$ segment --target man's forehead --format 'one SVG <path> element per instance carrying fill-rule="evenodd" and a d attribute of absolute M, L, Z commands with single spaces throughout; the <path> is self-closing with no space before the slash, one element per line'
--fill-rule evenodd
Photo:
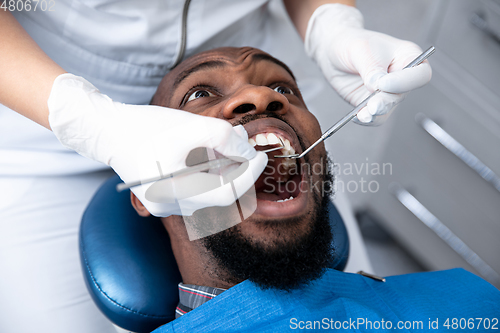
<path fill-rule="evenodd" d="M 182 63 L 182 64 L 187 66 L 213 59 L 219 58 L 227 61 L 237 63 L 241 63 L 249 56 L 253 54 L 263 54 L 264 52 L 258 49 L 249 47 L 235 48 L 237 47 L 223 47 L 210 50 L 206 51 L 196 54 L 192 56 Z"/>
<path fill-rule="evenodd" d="M 222 47 L 219 48 L 199 53 L 187 59 L 177 66 L 172 72 L 172 74 L 178 73 L 207 62 L 215 61 L 219 61 L 230 64 L 241 64 L 250 57 L 253 60 L 267 59 L 267 60 L 279 62 L 279 65 L 285 65 L 268 54 L 258 49 L 250 47 L 234 48 L 236 47 Z"/>
<path fill-rule="evenodd" d="M 223 47 L 199 53 L 187 59 L 182 62 L 164 77 L 158 89 L 157 94 L 164 96 L 170 96 L 176 89 L 183 80 L 187 79 L 190 75 L 199 71 L 211 69 L 219 67 L 222 68 L 229 65 L 237 65 L 242 64 L 246 61 L 254 62 L 259 61 L 267 61 L 275 64 L 281 67 L 289 73 L 291 77 L 295 80 L 294 76 L 290 69 L 283 63 L 270 55 L 258 49 L 247 47 L 240 48 L 230 47 Z"/>

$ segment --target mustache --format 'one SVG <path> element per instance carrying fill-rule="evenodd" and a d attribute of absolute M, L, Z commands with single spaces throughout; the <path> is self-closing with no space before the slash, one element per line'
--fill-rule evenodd
<path fill-rule="evenodd" d="M 265 113 L 257 114 L 249 114 L 231 123 L 233 127 L 239 125 L 244 125 L 252 121 L 259 120 L 257 119 L 274 118 L 282 121 L 292 128 L 292 129 L 296 134 L 298 138 L 300 146 L 301 146 L 302 150 L 306 150 L 306 146 L 301 137 L 294 126 L 293 126 L 282 116 L 273 112 L 263 112 Z M 307 158 L 307 154 L 305 157 Z"/>
<path fill-rule="evenodd" d="M 284 117 L 280 115 L 273 112 L 268 111 L 263 113 L 257 114 L 248 114 L 239 119 L 232 123 L 233 126 L 240 125 L 244 125 L 252 121 L 259 120 L 257 119 L 273 118 L 278 119 L 284 122 L 290 126 L 296 132 L 295 128 L 288 123 Z"/>

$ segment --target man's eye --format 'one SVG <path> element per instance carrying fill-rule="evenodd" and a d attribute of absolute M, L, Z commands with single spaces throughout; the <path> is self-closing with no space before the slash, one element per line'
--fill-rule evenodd
<path fill-rule="evenodd" d="M 197 90 L 190 94 L 186 102 L 186 103 L 193 100 L 204 97 L 210 97 L 215 96 L 215 95 L 205 90 Z"/>
<path fill-rule="evenodd" d="M 281 94 L 289 94 L 293 95 L 293 91 L 289 88 L 284 86 L 277 86 L 274 90 Z"/>

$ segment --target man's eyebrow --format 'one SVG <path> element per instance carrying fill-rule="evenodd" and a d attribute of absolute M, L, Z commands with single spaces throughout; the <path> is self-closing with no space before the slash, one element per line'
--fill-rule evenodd
<path fill-rule="evenodd" d="M 276 64 L 284 69 L 290 74 L 294 81 L 296 81 L 296 79 L 294 75 L 287 65 L 282 62 L 279 60 L 267 54 L 263 53 L 252 54 L 252 59 L 256 61 L 260 60 L 264 60 L 272 62 Z"/>
<path fill-rule="evenodd" d="M 178 75 L 173 85 L 173 89 L 174 89 L 184 80 L 189 76 L 194 73 L 201 70 L 207 69 L 218 68 L 226 66 L 226 63 L 222 61 L 218 60 L 212 60 L 197 65 L 182 72 Z"/>

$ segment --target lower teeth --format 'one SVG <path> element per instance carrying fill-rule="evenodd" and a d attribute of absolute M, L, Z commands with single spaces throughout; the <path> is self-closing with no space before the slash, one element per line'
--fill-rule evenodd
<path fill-rule="evenodd" d="M 294 199 L 294 198 L 292 195 L 290 198 L 286 199 L 282 199 L 275 201 L 278 202 L 283 202 L 288 201 Z"/>

